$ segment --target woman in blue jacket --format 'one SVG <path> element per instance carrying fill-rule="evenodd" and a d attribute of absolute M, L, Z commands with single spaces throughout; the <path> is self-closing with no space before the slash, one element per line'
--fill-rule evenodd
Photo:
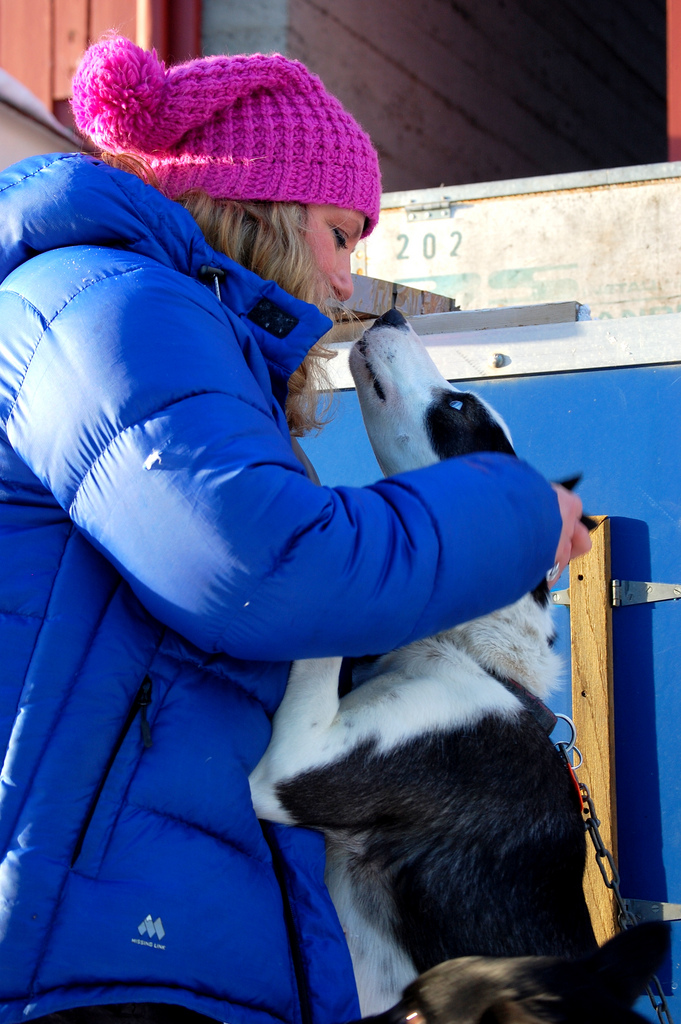
<path fill-rule="evenodd" d="M 268 743 L 270 719 L 284 692 L 290 658 L 381 652 L 510 603 L 588 543 L 578 524 L 579 500 L 553 488 L 521 461 L 490 454 L 457 459 L 358 489 L 317 487 L 307 476 L 292 440 L 316 421 L 313 387 L 325 354 L 314 347 L 330 323 L 317 307 L 350 296 L 349 252 L 377 220 L 380 185 L 376 156 L 365 133 L 302 65 L 279 56 L 207 58 L 166 70 L 152 55 L 119 38 L 88 50 L 74 85 L 77 124 L 103 149 L 103 161 L 76 154 L 32 158 L 6 171 L 0 182 L 0 726 L 6 751 L 0 784 L 0 1020 L 114 1021 L 132 1015 L 141 1021 L 190 1022 L 199 1015 L 236 1024 L 335 1024 L 359 1015 L 349 958 L 324 882 L 324 842 L 307 831 L 259 824 L 252 811 L 247 778 Z"/>

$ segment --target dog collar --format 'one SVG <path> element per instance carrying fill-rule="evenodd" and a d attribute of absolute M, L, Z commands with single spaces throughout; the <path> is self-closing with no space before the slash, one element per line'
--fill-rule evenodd
<path fill-rule="evenodd" d="M 517 681 L 496 675 L 493 676 L 509 692 L 516 696 L 522 705 L 535 719 L 541 728 L 549 735 L 553 730 L 557 722 L 557 717 L 542 700 L 532 693 L 522 684 Z"/>

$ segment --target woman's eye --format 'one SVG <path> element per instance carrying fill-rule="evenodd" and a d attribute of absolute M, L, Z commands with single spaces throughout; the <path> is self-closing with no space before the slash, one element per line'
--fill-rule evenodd
<path fill-rule="evenodd" d="M 336 247 L 340 249 L 344 249 L 347 248 L 347 240 L 345 236 L 341 230 L 336 226 L 333 231 Z"/>

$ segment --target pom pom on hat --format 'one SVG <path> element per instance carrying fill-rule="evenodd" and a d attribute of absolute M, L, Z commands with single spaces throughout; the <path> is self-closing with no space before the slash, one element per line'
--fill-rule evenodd
<path fill-rule="evenodd" d="M 380 175 L 377 156 L 365 131 L 304 65 L 278 54 L 205 57 L 166 69 L 154 51 L 148 53 L 125 38 L 111 38 L 89 47 L 73 81 L 73 111 L 78 128 L 106 152 L 130 152 L 143 157 L 154 170 L 165 193 L 173 198 L 193 187 L 201 188 L 215 198 L 329 204 L 365 213 L 369 232 L 377 223 L 380 204 Z"/>
<path fill-rule="evenodd" d="M 162 100 L 166 83 L 165 65 L 157 59 L 155 51 L 145 51 L 127 39 L 118 38 L 103 41 L 89 48 L 76 73 L 73 84 L 73 113 L 79 129 L 103 149 L 139 147 L 153 139 L 156 115 Z"/>

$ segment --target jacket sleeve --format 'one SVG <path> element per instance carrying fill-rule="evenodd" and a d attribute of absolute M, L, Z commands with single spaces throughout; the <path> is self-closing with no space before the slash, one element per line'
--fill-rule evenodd
<path fill-rule="evenodd" d="M 486 454 L 452 460 L 360 488 L 319 488 L 309 482 L 277 426 L 263 380 L 267 370 L 258 351 L 243 352 L 252 343 L 245 329 L 220 310 L 207 289 L 162 267 L 113 274 L 75 292 L 50 320 L 40 317 L 20 294 L 4 295 L 3 314 L 14 342 L 0 377 L 16 373 L 17 387 L 4 398 L 9 442 L 92 542 L 118 569 L 150 612 L 203 649 L 247 659 L 282 659 L 384 651 L 510 603 L 536 585 L 552 563 L 560 531 L 557 501 L 551 487 L 525 463 L 505 456 Z M 21 353 L 29 322 L 41 338 L 30 360 Z"/>

